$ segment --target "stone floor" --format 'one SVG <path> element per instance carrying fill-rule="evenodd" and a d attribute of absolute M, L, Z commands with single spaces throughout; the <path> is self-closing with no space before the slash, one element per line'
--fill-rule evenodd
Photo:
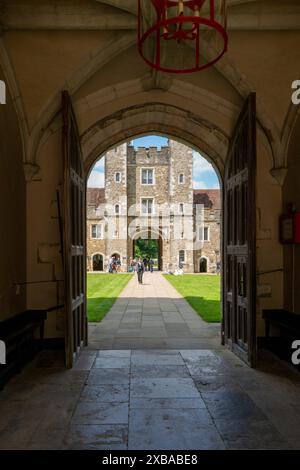
<path fill-rule="evenodd" d="M 158 272 L 151 273 L 146 272 L 144 276 L 144 285 L 139 285 L 135 276 L 128 284 L 112 308 L 100 324 L 90 324 L 90 330 L 89 341 L 91 348 L 104 349 L 199 349 L 220 348 L 220 324 L 209 324 L 203 321 L 168 281 Z"/>
<path fill-rule="evenodd" d="M 136 286 L 135 281 L 131 281 L 104 321 L 102 326 L 92 326 L 91 341 L 72 370 L 64 370 L 63 352 L 57 351 L 44 351 L 18 375 L 14 377 L 0 394 L 0 449 L 143 449 L 147 450 L 232 449 L 300 449 L 300 374 L 268 353 L 262 351 L 258 368 L 254 370 L 249 368 L 230 352 L 219 345 L 219 338 L 213 335 L 214 328 L 203 323 L 163 278 L 155 275 L 143 286 Z M 108 341 L 103 331 L 110 337 Z"/>
<path fill-rule="evenodd" d="M 261 367 L 257 370 L 250 369 L 227 350 L 185 350 L 84 350 L 76 368 L 66 371 L 63 367 L 63 357 L 52 351 L 45 351 L 19 375 L 14 377 L 0 394 L 0 449 L 178 449 L 300 449 L 300 387 L 299 374 L 270 355 L 264 355 Z"/>

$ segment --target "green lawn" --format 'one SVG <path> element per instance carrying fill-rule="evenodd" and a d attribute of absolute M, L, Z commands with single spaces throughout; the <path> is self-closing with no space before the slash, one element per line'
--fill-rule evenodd
<path fill-rule="evenodd" d="M 220 294 L 220 276 L 216 275 L 193 275 L 185 274 L 181 276 L 165 275 L 164 276 L 176 289 L 205 321 L 213 323 L 221 321 Z"/>
<path fill-rule="evenodd" d="M 121 292 L 132 277 L 132 274 L 87 274 L 87 302 L 88 320 L 92 322 L 100 322 L 116 300 Z"/>

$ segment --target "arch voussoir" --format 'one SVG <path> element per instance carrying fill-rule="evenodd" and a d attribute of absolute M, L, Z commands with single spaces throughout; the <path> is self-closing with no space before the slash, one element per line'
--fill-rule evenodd
<path fill-rule="evenodd" d="M 139 135 L 146 135 L 152 133 L 167 135 L 185 143 L 204 153 L 222 176 L 224 169 L 224 165 L 227 153 L 229 138 L 223 131 L 205 120 L 195 116 L 187 111 L 179 109 L 174 106 L 157 103 L 151 103 L 124 109 L 104 118 L 96 123 L 85 132 L 81 137 L 85 164 L 85 168 L 87 173 L 98 158 L 113 147 Z"/>

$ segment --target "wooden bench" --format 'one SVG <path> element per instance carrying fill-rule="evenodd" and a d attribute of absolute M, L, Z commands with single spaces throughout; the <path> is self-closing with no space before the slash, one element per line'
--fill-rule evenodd
<path fill-rule="evenodd" d="M 282 359 L 286 360 L 291 363 L 291 358 L 293 351 L 291 347 L 294 340 L 300 340 L 300 315 L 288 311 L 283 309 L 263 310 L 263 317 L 265 321 L 265 326 L 266 346 L 275 353 Z M 279 335 L 275 336 L 270 336 L 271 328 L 276 329 Z"/>
<path fill-rule="evenodd" d="M 28 310 L 21 313 L 0 323 L 0 340 L 4 341 L 6 348 L 6 365 L 0 365 L 0 391 L 7 381 L 14 373 L 18 373 L 27 362 L 33 358 L 40 348 L 44 338 L 44 325 L 48 312 L 54 311 L 63 306 L 57 306 L 51 308 L 39 310 Z M 39 332 L 39 339 L 36 338 L 37 329 Z"/>

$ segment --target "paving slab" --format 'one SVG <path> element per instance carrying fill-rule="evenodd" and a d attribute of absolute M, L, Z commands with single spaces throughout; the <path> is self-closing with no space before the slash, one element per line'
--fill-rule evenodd
<path fill-rule="evenodd" d="M 93 364 L 93 368 L 98 369 L 103 369 L 101 368 L 109 369 L 118 368 L 116 369 L 123 368 L 127 368 L 127 370 L 130 366 L 130 357 L 117 357 L 101 356 L 97 358 L 96 358 Z"/>
<path fill-rule="evenodd" d="M 128 434 L 128 426 L 124 425 L 79 425 L 73 424 L 68 431 L 63 443 L 62 449 L 81 450 L 127 450 Z"/>
<path fill-rule="evenodd" d="M 87 384 L 91 385 L 106 384 L 129 384 L 129 372 L 130 374 L 129 368 L 105 368 L 100 369 L 91 369 L 87 382 Z"/>
<path fill-rule="evenodd" d="M 178 377 L 176 378 L 132 378 L 130 385 L 130 393 L 133 398 L 145 397 L 146 398 L 198 398 L 200 395 L 192 379 L 190 378 L 182 378 Z"/>
<path fill-rule="evenodd" d="M 128 449 L 164 450 L 175 449 L 180 450 L 199 449 L 197 450 L 214 449 L 225 449 L 224 444 L 206 409 L 198 408 L 191 409 L 181 408 L 146 409 L 132 409 L 130 413 L 129 438 Z"/>
<path fill-rule="evenodd" d="M 99 402 L 99 401 L 106 402 L 129 402 L 129 384 L 104 384 L 102 385 L 86 385 L 83 389 L 81 393 L 81 399 L 94 402 L 95 400 Z"/>
<path fill-rule="evenodd" d="M 83 398 L 78 404 L 75 412 L 72 418 L 72 423 L 81 424 L 128 424 L 128 403 L 124 402 L 119 403 L 117 402 L 104 402 L 95 398 L 93 401 L 87 400 Z"/>
<path fill-rule="evenodd" d="M 150 365 L 139 365 L 133 364 L 131 367 L 131 377 L 134 378 L 175 378 L 179 377 L 184 378 L 190 378 L 190 374 L 188 369 L 184 364 L 183 366 L 179 365 L 156 365 L 158 364 Z"/>

